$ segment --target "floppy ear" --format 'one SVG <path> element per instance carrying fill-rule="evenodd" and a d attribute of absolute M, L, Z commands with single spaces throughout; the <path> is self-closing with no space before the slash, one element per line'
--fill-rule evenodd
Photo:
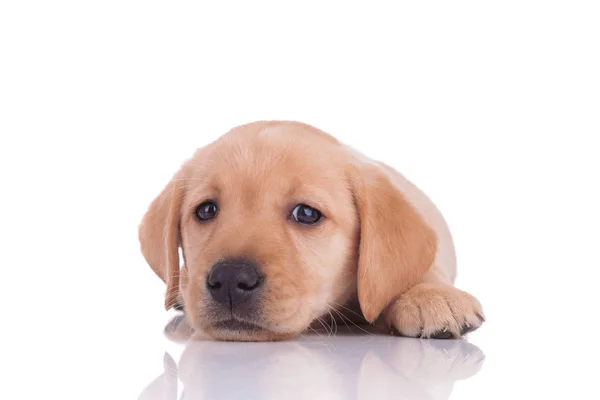
<path fill-rule="evenodd" d="M 174 306 L 177 301 L 179 293 L 179 247 L 181 242 L 180 235 L 180 216 L 184 184 L 179 171 L 158 196 L 153 200 L 143 218 L 139 227 L 139 239 L 143 255 L 152 269 L 167 285 L 167 290 L 165 298 L 165 306 L 167 310 Z"/>
<path fill-rule="evenodd" d="M 437 238 L 433 230 L 428 226 L 415 208 L 405 197 L 390 175 L 381 167 L 372 163 L 360 163 L 354 171 L 351 179 L 360 221 L 360 237 L 358 267 L 358 298 L 364 317 L 370 322 L 374 322 L 383 310 L 396 298 L 419 281 L 434 261 L 437 243 Z"/>

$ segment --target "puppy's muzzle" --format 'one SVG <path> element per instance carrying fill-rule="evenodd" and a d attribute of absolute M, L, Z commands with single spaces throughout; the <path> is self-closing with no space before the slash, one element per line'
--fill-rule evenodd
<path fill-rule="evenodd" d="M 240 316 L 244 316 L 255 310 L 258 295 L 262 287 L 263 279 L 255 263 L 249 261 L 231 260 L 227 260 L 219 262 L 213 266 L 207 280 L 207 288 L 212 297 L 215 302 L 230 309 L 232 313 Z"/>

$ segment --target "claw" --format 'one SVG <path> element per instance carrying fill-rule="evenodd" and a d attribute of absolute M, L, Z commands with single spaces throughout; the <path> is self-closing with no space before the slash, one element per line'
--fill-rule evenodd
<path fill-rule="evenodd" d="M 477 328 L 465 324 L 461 329 L 460 335 L 463 336 L 466 334 L 471 332 L 477 329 Z"/>
<path fill-rule="evenodd" d="M 449 339 L 453 337 L 453 333 L 447 330 L 442 330 L 444 331 L 440 331 L 436 332 L 430 336 L 430 338 L 435 339 Z"/>

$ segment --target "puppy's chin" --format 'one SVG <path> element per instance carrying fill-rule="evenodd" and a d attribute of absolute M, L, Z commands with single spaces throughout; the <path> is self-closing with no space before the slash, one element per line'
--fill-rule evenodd
<path fill-rule="evenodd" d="M 222 341 L 235 341 L 250 342 L 273 341 L 282 341 L 291 339 L 299 334 L 297 332 L 283 333 L 274 332 L 251 324 L 232 322 L 227 321 L 223 323 L 219 323 L 203 328 L 203 332 L 209 337 L 215 340 Z"/>
<path fill-rule="evenodd" d="M 263 341 L 282 341 L 292 339 L 298 336 L 311 325 L 312 319 L 308 309 L 301 308 L 288 315 L 278 315 L 274 318 L 265 318 L 263 310 L 257 317 L 246 317 L 225 312 L 216 313 L 208 307 L 199 307 L 192 305 L 186 308 L 185 317 L 190 326 L 196 333 L 193 338 L 204 340 L 258 342 Z"/>

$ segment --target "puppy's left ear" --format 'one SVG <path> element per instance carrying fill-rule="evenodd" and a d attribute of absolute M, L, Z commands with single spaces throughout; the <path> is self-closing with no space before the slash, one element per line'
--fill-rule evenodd
<path fill-rule="evenodd" d="M 360 221 L 360 238 L 358 264 L 358 298 L 364 317 L 370 322 L 374 322 L 385 308 L 396 298 L 417 283 L 434 262 L 437 244 L 437 236 L 414 207 L 406 198 L 394 181 L 394 177 L 382 165 L 358 162 L 351 169 L 351 182 Z"/>

